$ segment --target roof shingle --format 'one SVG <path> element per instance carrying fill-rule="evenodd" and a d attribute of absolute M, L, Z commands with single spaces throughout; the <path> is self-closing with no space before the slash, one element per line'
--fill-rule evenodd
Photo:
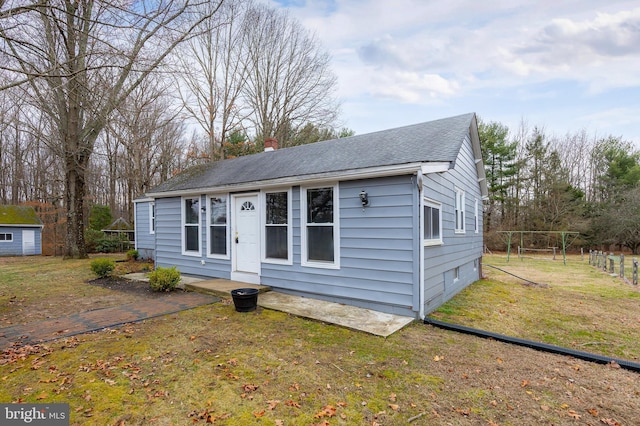
<path fill-rule="evenodd" d="M 406 164 L 420 162 L 454 162 L 462 144 L 469 131 L 474 114 L 468 113 L 463 115 L 361 135 L 281 149 L 273 152 L 265 152 L 193 167 L 151 190 L 150 193 L 157 194 L 165 192 L 181 191 L 294 177 L 344 171 Z"/>

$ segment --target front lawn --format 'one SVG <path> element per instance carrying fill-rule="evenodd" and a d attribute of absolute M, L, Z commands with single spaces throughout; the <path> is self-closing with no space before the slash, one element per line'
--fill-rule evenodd
<path fill-rule="evenodd" d="M 640 415 L 640 382 L 638 374 L 611 366 L 595 364 L 438 329 L 416 322 L 386 339 L 261 308 L 252 313 L 236 313 L 229 301 L 100 332 L 82 335 L 31 348 L 4 352 L 0 362 L 0 402 L 69 402 L 72 424 L 119 425 L 180 425 L 213 423 L 223 425 L 334 425 L 347 424 L 384 425 L 429 424 L 442 425 L 634 424 Z M 42 258 L 0 259 L 0 314 L 9 322 L 38 319 L 39 314 L 26 315 L 25 311 L 65 299 L 67 306 L 50 305 L 48 315 L 65 314 L 76 308 L 97 307 L 130 297 L 123 293 L 87 285 L 89 262 Z M 438 317 L 463 322 L 475 327 L 495 327 L 501 333 L 528 331 L 530 337 L 554 333 L 553 317 L 532 322 L 521 305 L 558 303 L 566 306 L 567 300 L 539 295 L 543 290 L 559 294 L 560 282 L 575 282 L 557 269 L 541 265 L 538 280 L 550 283 L 550 289 L 527 286 L 490 272 L 490 282 L 480 281 L 440 310 Z M 638 328 L 636 311 L 606 312 L 601 303 L 622 298 L 596 288 L 617 288 L 607 275 L 593 272 L 593 279 L 577 292 L 585 296 L 570 302 L 584 305 L 585 316 L 565 315 L 555 338 L 563 342 L 568 331 L 576 330 L 575 343 L 597 341 L 608 344 L 583 345 L 582 349 L 608 349 L 632 356 L 638 349 L 617 347 L 621 338 L 609 335 L 606 327 L 580 341 L 579 323 L 601 324 L 624 316 L 618 327 L 633 336 Z M 475 306 L 484 297 L 473 297 L 475 291 L 489 296 L 494 300 Z M 609 316 L 592 318 L 588 312 L 603 313 Z M 592 276 L 585 262 L 583 274 Z"/>

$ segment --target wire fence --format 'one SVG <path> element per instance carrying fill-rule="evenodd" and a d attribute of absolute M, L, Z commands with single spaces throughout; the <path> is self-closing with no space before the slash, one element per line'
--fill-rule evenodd
<path fill-rule="evenodd" d="M 589 250 L 589 264 L 613 275 L 617 275 L 634 285 L 638 285 L 638 258 L 633 257 L 629 263 L 626 266 L 624 261 L 629 262 L 629 260 L 625 258 L 625 254 L 616 255 L 612 252 L 608 253 L 603 251 Z M 625 267 L 629 265 L 629 269 Z"/>

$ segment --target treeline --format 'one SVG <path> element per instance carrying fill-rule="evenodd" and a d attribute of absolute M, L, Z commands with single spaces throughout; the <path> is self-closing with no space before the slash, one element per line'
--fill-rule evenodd
<path fill-rule="evenodd" d="M 573 248 L 626 248 L 636 254 L 640 245 L 640 152 L 632 142 L 613 136 L 598 137 L 583 130 L 561 136 L 547 134 L 543 127 L 529 127 L 524 121 L 517 130 L 512 130 L 500 123 L 480 121 L 479 131 L 489 190 L 489 199 L 485 205 L 484 226 L 486 243 L 490 249 L 506 250 L 505 231 L 578 231 L 580 236 L 571 244 Z M 524 247 L 542 249 L 562 246 L 559 237 L 550 233 L 524 232 Z"/>
<path fill-rule="evenodd" d="M 88 213 L 93 205 L 108 205 L 114 216 L 132 220 L 132 200 L 190 165 L 259 151 L 265 137 L 275 137 L 283 147 L 349 134 L 349 130 L 339 130 L 339 102 L 335 95 L 337 80 L 329 66 L 331 60 L 314 35 L 285 12 L 251 0 L 214 1 L 174 0 L 153 3 L 86 0 L 59 4 L 22 0 L 0 3 L 0 133 L 0 202 L 16 204 L 27 201 L 37 203 L 56 215 L 56 223 L 65 223 L 65 257 L 86 257 L 83 231 L 88 225 Z"/>

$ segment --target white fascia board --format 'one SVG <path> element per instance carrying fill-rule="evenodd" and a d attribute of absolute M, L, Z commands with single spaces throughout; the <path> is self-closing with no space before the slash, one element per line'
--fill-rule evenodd
<path fill-rule="evenodd" d="M 146 198 L 141 198 L 135 199 L 134 198 L 133 203 L 150 202 L 154 201 L 154 198 L 150 197 L 144 197 Z"/>
<path fill-rule="evenodd" d="M 391 176 L 403 174 L 413 174 L 420 170 L 424 163 L 408 163 L 399 165 L 377 167 L 364 169 L 359 169 L 295 176 L 268 180 L 226 185 L 156 193 L 148 193 L 147 196 L 156 198 L 195 195 L 206 193 L 246 191 L 247 190 L 276 188 L 289 186 L 312 185 L 319 183 L 328 182 L 345 181 L 381 177 Z"/>
<path fill-rule="evenodd" d="M 421 166 L 421 170 L 423 175 L 434 173 L 440 173 L 448 171 L 451 167 L 451 162 L 430 162 L 428 163 L 423 163 Z"/>
<path fill-rule="evenodd" d="M 38 228 L 42 228 L 45 226 L 42 224 L 4 224 L 0 223 L 0 227 L 22 228 L 27 227 Z"/>

